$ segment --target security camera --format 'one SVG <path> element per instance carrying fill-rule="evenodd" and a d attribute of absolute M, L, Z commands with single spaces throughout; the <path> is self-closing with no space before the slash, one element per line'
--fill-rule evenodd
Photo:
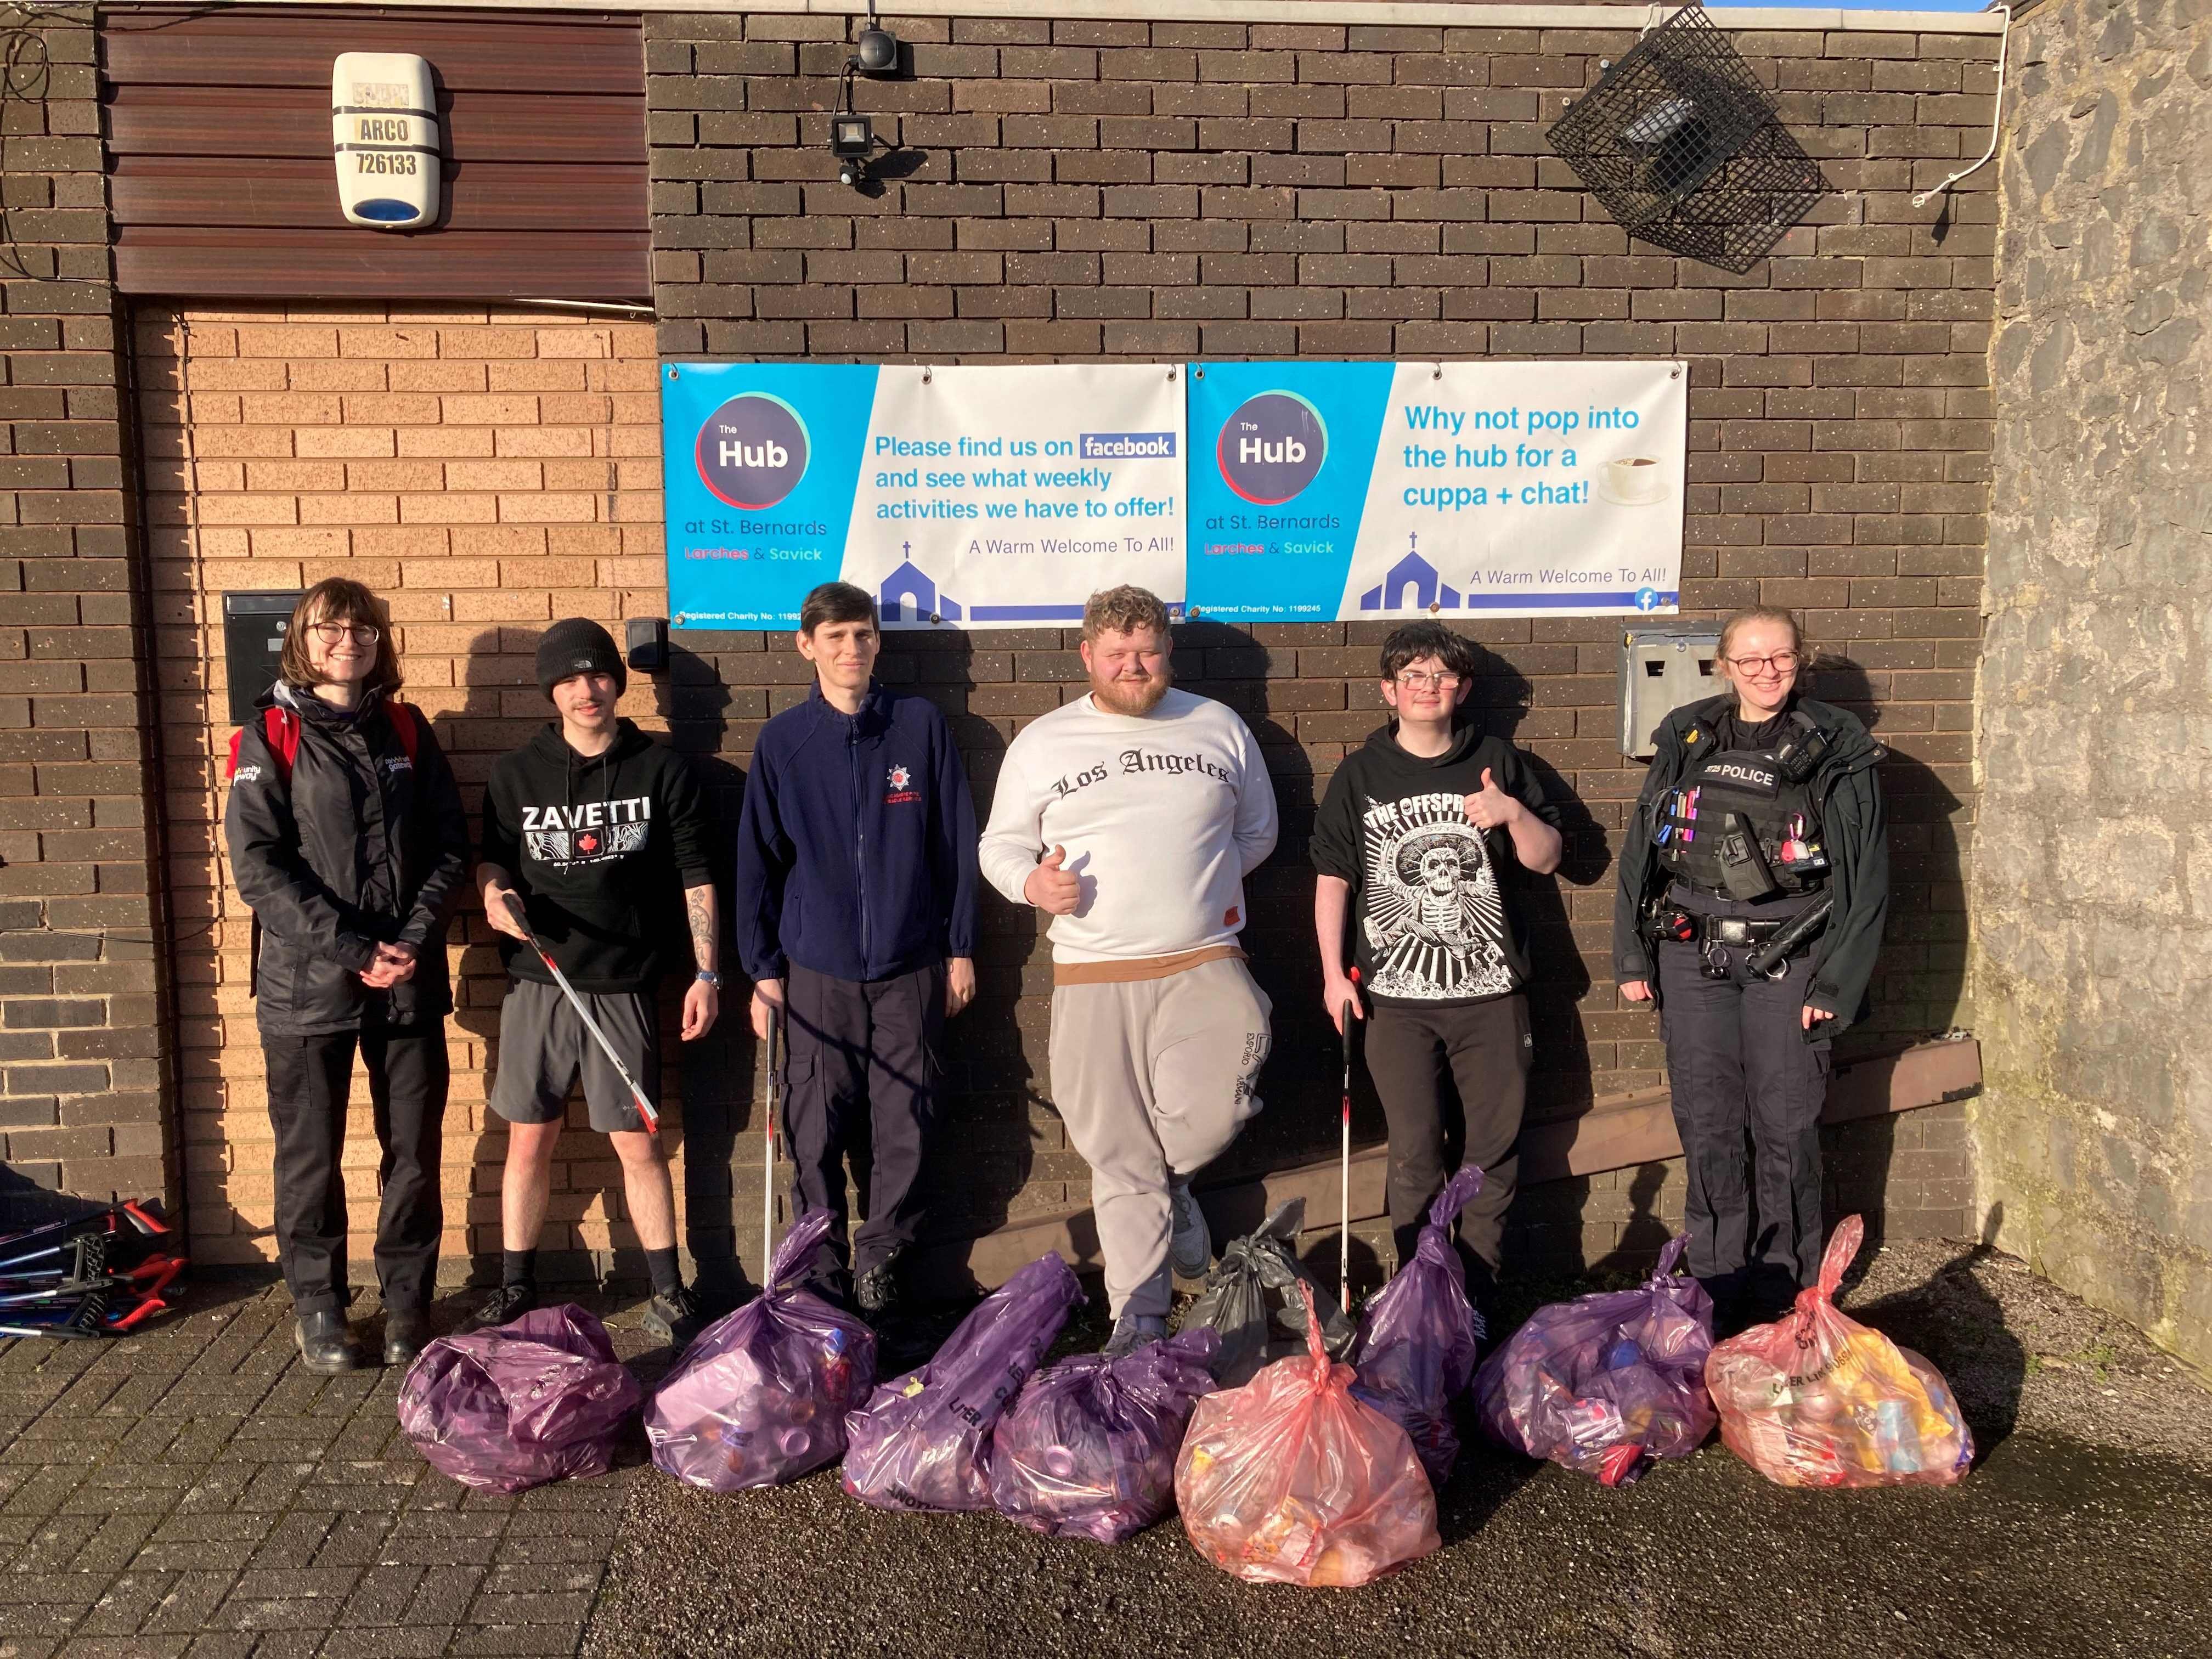
<path fill-rule="evenodd" d="M 870 27 L 860 31 L 855 41 L 854 65 L 863 73 L 873 78 L 897 74 L 901 46 L 894 33 L 880 27 Z"/>

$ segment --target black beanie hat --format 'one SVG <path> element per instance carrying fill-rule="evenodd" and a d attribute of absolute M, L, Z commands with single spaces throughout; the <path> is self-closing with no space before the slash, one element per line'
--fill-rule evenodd
<path fill-rule="evenodd" d="M 572 617 L 554 623 L 543 635 L 536 654 L 536 674 L 542 692 L 549 697 L 555 684 L 579 674 L 601 672 L 613 676 L 619 692 L 627 689 L 627 666 L 611 636 L 600 624 L 587 618 Z"/>

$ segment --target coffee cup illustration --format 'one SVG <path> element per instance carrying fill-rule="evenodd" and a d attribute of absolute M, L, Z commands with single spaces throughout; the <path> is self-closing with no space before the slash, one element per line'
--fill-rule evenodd
<path fill-rule="evenodd" d="M 1644 456 L 1631 456 L 1608 460 L 1600 468 L 1599 493 L 1602 498 L 1615 504 L 1630 505 L 1650 504 L 1662 501 L 1667 493 L 1667 469 L 1658 459 Z"/>

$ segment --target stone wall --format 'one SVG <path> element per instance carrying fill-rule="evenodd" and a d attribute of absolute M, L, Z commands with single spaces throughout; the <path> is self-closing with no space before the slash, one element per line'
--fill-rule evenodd
<path fill-rule="evenodd" d="M 5 214 L 0 216 L 0 1226 L 49 1211 L 57 1194 L 176 1198 L 166 1142 L 157 958 L 167 918 L 154 882 L 159 820 L 149 784 L 144 611 L 133 538 L 123 359 L 118 349 L 89 6 L 0 11 L 7 68 L 0 116 Z"/>
<path fill-rule="evenodd" d="M 1999 406 L 1980 715 L 1983 819 L 1974 863 L 1975 1006 L 1989 1083 L 1975 1109 L 1982 1203 L 1996 1239 L 2054 1279 L 2201 1363 L 2212 1363 L 2212 1049 L 2204 1040 L 2206 992 L 2212 988 L 2212 427 L 2204 397 L 2212 363 L 2212 9 L 2199 0 L 2055 0 L 2021 21 L 2014 40 L 2017 89 L 2003 143 L 1998 333 L 1992 357 Z"/>

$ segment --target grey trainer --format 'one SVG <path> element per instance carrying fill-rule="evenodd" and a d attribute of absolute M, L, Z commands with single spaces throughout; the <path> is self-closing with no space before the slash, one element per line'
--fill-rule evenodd
<path fill-rule="evenodd" d="M 1176 1277 L 1187 1281 L 1202 1281 L 1212 1265 L 1213 1249 L 1207 1222 L 1187 1181 L 1171 1181 L 1168 1188 L 1171 1211 L 1170 1264 Z"/>
<path fill-rule="evenodd" d="M 1167 1322 L 1161 1316 L 1124 1313 L 1117 1320 L 1109 1340 L 1101 1352 L 1109 1361 L 1121 1358 L 1148 1343 L 1165 1339 L 1167 1333 Z"/>

